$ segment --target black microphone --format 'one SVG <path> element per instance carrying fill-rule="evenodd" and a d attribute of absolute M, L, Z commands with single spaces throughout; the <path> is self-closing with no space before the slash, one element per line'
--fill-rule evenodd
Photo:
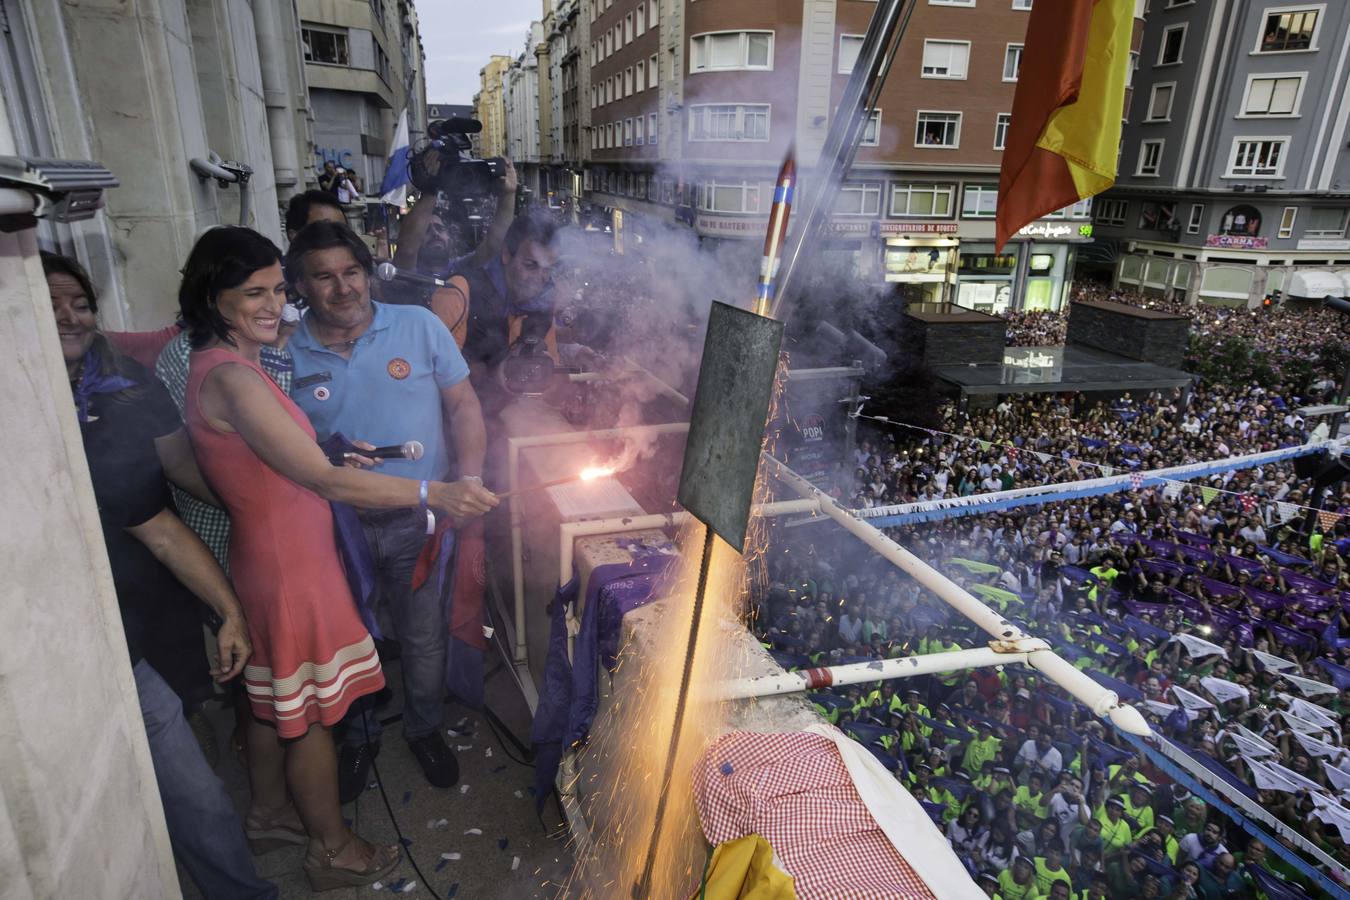
<path fill-rule="evenodd" d="M 424 446 L 420 441 L 412 440 L 399 445 L 393 445 L 378 447 L 372 450 L 362 450 L 358 448 L 337 450 L 328 453 L 330 462 L 336 465 L 340 465 L 348 459 L 354 456 L 360 456 L 371 459 L 399 459 L 420 460 L 424 454 Z M 345 447 L 351 447 L 351 443 L 345 443 Z"/>
<path fill-rule="evenodd" d="M 376 277 L 382 282 L 391 282 L 396 280 L 416 283 L 433 287 L 448 287 L 448 281 L 429 275 L 411 270 L 398 268 L 388 261 L 377 264 L 375 271 Z"/>

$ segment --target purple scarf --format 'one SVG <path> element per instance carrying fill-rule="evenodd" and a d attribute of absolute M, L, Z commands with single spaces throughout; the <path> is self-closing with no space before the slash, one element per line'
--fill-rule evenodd
<path fill-rule="evenodd" d="M 83 359 L 80 379 L 72 387 L 78 418 L 81 423 L 97 422 L 97 417 L 91 418 L 89 414 L 90 399 L 96 394 L 112 394 L 135 386 L 136 382 L 120 375 L 103 373 L 101 363 L 101 356 L 97 343 L 86 352 Z"/>

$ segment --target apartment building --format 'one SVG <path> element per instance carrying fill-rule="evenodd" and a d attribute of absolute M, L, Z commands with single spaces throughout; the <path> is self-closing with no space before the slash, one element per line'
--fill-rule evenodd
<path fill-rule="evenodd" d="M 1119 283 L 1161 294 L 1183 294 L 1192 301 L 1255 305 L 1272 292 L 1315 298 L 1350 295 L 1350 154 L 1347 150 L 1347 125 L 1350 121 L 1350 4 L 1330 2 L 1291 3 L 1286 0 L 1150 0 L 1122 149 L 1118 187 L 1098 200 L 1093 217 L 1103 263 L 1109 264 Z"/>
<path fill-rule="evenodd" d="M 504 55 L 493 55 L 480 71 L 480 89 L 474 98 L 475 117 L 483 124 L 479 142 L 479 151 L 484 158 L 504 156 L 507 152 L 506 137 L 506 111 L 504 91 L 504 75 L 512 63 L 512 58 Z"/>
<path fill-rule="evenodd" d="M 415 140 L 424 134 L 427 123 L 423 55 L 413 0 L 300 0 L 301 38 L 314 123 L 315 153 L 309 164 L 318 169 L 329 160 L 356 171 L 370 191 L 381 184 L 398 116 L 407 109 L 410 135 Z"/>

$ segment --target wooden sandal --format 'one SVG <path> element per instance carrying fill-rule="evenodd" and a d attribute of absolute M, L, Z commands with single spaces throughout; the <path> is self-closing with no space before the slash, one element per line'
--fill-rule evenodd
<path fill-rule="evenodd" d="M 316 893 L 340 888 L 364 886 L 381 878 L 394 869 L 401 861 L 401 849 L 395 845 L 376 847 L 361 871 L 334 866 L 334 862 L 339 853 L 357 838 L 354 832 L 349 839 L 337 848 L 323 851 L 323 859 L 316 860 L 313 852 L 307 853 L 303 868 L 312 892 Z"/>

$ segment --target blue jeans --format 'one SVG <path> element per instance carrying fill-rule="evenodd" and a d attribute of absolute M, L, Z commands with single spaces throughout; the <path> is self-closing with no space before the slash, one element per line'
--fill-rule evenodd
<path fill-rule="evenodd" d="M 409 741 L 435 733 L 441 727 L 444 696 L 447 632 L 443 607 L 434 578 L 414 592 L 412 578 L 418 557 L 427 539 L 425 514 L 418 509 L 363 515 L 362 525 L 375 570 L 380 597 L 390 610 L 401 649 L 401 666 L 405 697 L 402 731 Z M 366 741 L 368 732 L 371 742 L 379 740 L 383 731 L 374 710 L 373 696 L 358 699 L 347 716 L 344 744 L 355 747 Z"/>
<path fill-rule="evenodd" d="M 184 717 L 180 698 L 145 659 L 134 664 L 133 672 L 167 827 L 175 857 L 187 870 L 206 900 L 274 900 L 279 896 L 275 884 L 259 879 L 239 820 L 220 779 L 213 773 Z"/>

